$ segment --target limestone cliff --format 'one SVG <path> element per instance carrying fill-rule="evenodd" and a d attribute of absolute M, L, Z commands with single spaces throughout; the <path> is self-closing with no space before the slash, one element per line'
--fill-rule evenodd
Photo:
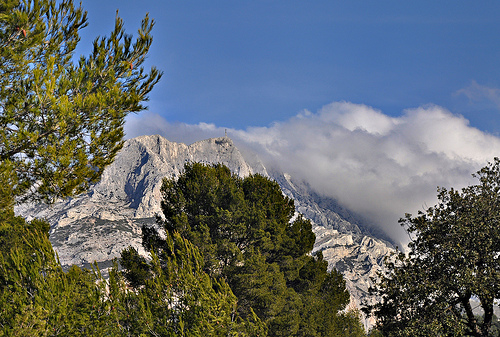
<path fill-rule="evenodd" d="M 104 171 L 101 181 L 87 193 L 71 199 L 61 201 L 49 207 L 42 205 L 24 205 L 17 207 L 16 212 L 24 216 L 46 218 L 51 224 L 50 238 L 62 264 L 66 266 L 73 264 L 84 265 L 97 261 L 105 268 L 113 258 L 119 256 L 121 250 L 131 245 L 142 251 L 140 233 L 141 225 L 155 223 L 155 215 L 159 213 L 161 200 L 160 189 L 163 177 L 178 177 L 186 162 L 223 163 L 241 177 L 256 173 L 265 175 L 277 181 L 285 194 L 294 198 L 297 210 L 313 221 L 313 228 L 317 238 L 314 251 L 322 251 L 331 268 L 336 268 L 343 273 L 348 287 L 356 303 L 366 299 L 371 277 L 381 268 L 383 258 L 393 249 L 390 244 L 370 234 L 362 223 L 357 223 L 347 210 L 343 209 L 333 200 L 328 200 L 314 193 L 305 182 L 296 181 L 289 174 L 268 168 L 259 160 L 252 158 L 251 166 L 229 138 L 225 137 L 209 139 L 189 145 L 171 142 L 160 136 L 140 136 L 126 141 L 122 150 L 118 153 L 114 162 Z"/>

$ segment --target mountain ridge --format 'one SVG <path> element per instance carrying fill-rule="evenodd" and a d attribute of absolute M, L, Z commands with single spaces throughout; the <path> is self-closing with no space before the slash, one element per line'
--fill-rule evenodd
<path fill-rule="evenodd" d="M 196 142 L 190 145 L 172 142 L 158 135 L 136 137 L 126 141 L 112 164 L 106 168 L 100 181 L 85 194 L 57 202 L 53 205 L 21 205 L 16 208 L 16 212 L 28 218 L 45 218 L 51 225 L 50 238 L 62 264 L 66 266 L 73 264 L 85 266 L 97 260 L 104 267 L 124 249 L 130 245 L 138 249 L 142 254 L 146 254 L 142 247 L 140 229 L 143 224 L 155 224 L 155 217 L 160 211 L 161 196 L 160 189 L 163 178 L 179 176 L 186 162 L 201 162 L 207 164 L 223 163 L 235 174 L 242 177 L 252 174 L 261 174 L 278 182 L 284 194 L 294 199 L 296 210 L 312 220 L 316 241 L 313 251 L 321 251 L 330 268 L 336 268 L 343 273 L 354 304 L 358 305 L 363 301 L 374 301 L 368 294 L 371 280 L 382 267 L 382 259 L 393 251 L 393 247 L 389 242 L 371 235 L 367 229 L 346 219 L 333 210 L 341 208 L 333 199 L 323 199 L 304 182 L 295 180 L 290 174 L 265 165 L 260 159 L 253 157 L 251 166 L 229 137 L 212 138 Z"/>

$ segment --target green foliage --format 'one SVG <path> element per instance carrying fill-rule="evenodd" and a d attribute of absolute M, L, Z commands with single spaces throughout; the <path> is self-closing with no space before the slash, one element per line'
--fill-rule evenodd
<path fill-rule="evenodd" d="M 120 261 L 123 266 L 127 265 L 133 268 L 142 265 L 139 269 L 148 273 L 146 277 L 137 278 L 137 273 L 132 273 L 127 269 L 121 274 L 135 290 L 135 305 L 124 309 L 134 319 L 133 324 L 138 326 L 137 332 L 146 331 L 162 336 L 256 336 L 265 334 L 265 327 L 255 314 L 245 320 L 241 319 L 235 312 L 236 304 L 236 298 L 225 281 L 212 278 L 202 270 L 203 258 L 195 246 L 175 232 L 166 236 L 151 252 L 152 261 L 145 266 L 144 258 L 138 255 L 136 251 L 130 248 L 124 251 Z M 123 296 L 124 292 L 116 291 L 117 295 Z"/>
<path fill-rule="evenodd" d="M 328 272 L 326 263 L 320 253 L 311 255 L 315 239 L 310 222 L 301 216 L 293 218 L 295 211 L 293 200 L 284 196 L 278 184 L 260 175 L 252 175 L 243 179 L 231 174 L 228 168 L 220 164 L 211 166 L 195 163 L 186 165 L 183 174 L 176 179 L 165 179 L 162 187 L 164 220 L 158 219 L 168 236 L 179 234 L 198 248 L 203 259 L 199 266 L 213 279 L 225 280 L 237 299 L 236 314 L 244 320 L 252 319 L 256 315 L 266 324 L 269 336 L 344 336 L 349 329 L 353 331 L 352 336 L 364 336 L 359 317 L 351 312 L 342 313 L 349 301 L 349 296 L 342 275 L 335 270 Z M 145 248 L 158 256 L 162 265 L 168 265 L 165 256 L 159 253 L 166 242 L 153 227 L 143 227 L 143 244 Z"/>
<path fill-rule="evenodd" d="M 375 292 L 382 297 L 382 302 L 366 309 L 372 311 L 378 320 L 378 328 L 387 336 L 494 336 L 492 326 L 494 301 L 500 299 L 500 225 L 499 221 L 500 207 L 500 160 L 497 158 L 474 175 L 479 180 L 478 184 L 466 187 L 460 191 L 440 189 L 438 194 L 439 204 L 413 217 L 408 214 L 400 221 L 413 239 L 409 245 L 409 254 L 398 253 L 393 260 L 386 263 L 389 272 L 382 277 Z M 475 317 L 471 303 L 471 299 L 478 299 L 484 314 L 480 321 Z"/>
<path fill-rule="evenodd" d="M 202 269 L 203 260 L 198 250 L 192 244 L 175 232 L 172 237 L 168 236 L 166 242 L 170 251 L 162 250 L 160 257 L 164 267 L 160 269 L 160 259 L 153 259 L 153 265 L 157 276 L 151 283 L 165 282 L 171 286 L 167 289 L 170 295 L 170 306 L 174 308 L 177 316 L 173 320 L 183 323 L 183 330 L 179 329 L 179 335 L 193 336 L 197 335 L 226 336 L 230 331 L 243 333 L 245 329 L 241 324 L 240 317 L 234 323 L 235 316 L 236 299 L 231 290 L 224 280 L 211 278 Z M 257 334 L 264 328 L 260 328 L 252 333 Z M 252 320 L 258 324 L 258 320 L 255 316 Z M 150 285 L 146 283 L 146 290 Z"/>
<path fill-rule="evenodd" d="M 383 337 L 383 336 L 382 332 L 375 328 L 374 328 L 370 330 L 367 336 L 370 337 Z"/>
<path fill-rule="evenodd" d="M 235 314 L 236 299 L 228 285 L 222 280 L 211 279 L 201 268 L 203 261 L 196 247 L 178 235 L 168 236 L 160 253 L 162 258 L 153 253 L 151 262 L 147 263 L 134 250 L 128 250 L 127 260 L 140 271 L 147 264 L 146 277 L 137 278 L 138 273 L 120 273 L 116 264 L 110 271 L 108 281 L 102 278 L 96 264 L 94 271 L 84 270 L 74 266 L 64 273 L 56 258 L 48 237 L 48 224 L 37 220 L 27 222 L 10 212 L 2 212 L 0 216 L 0 231 L 2 240 L 0 244 L 0 336 L 147 336 L 265 336 L 265 326 L 255 314 L 244 321 Z M 138 285 L 136 291 L 131 291 L 124 275 L 136 280 Z"/>
<path fill-rule="evenodd" d="M 136 288 L 145 283 L 146 279 L 151 278 L 151 268 L 144 257 L 139 255 L 136 249 L 132 247 L 130 247 L 122 251 L 120 261 L 121 266 L 124 268 L 124 276 L 128 281 L 132 287 Z"/>
<path fill-rule="evenodd" d="M 63 272 L 55 256 L 48 238 L 48 224 L 35 220 L 29 223 L 18 217 L 14 216 L 13 212 L 8 211 L 0 213 L 0 230 L 3 241 L 0 247 L 0 336 L 21 336 L 66 335 L 76 336 L 93 335 L 99 328 L 102 321 L 98 314 L 103 293 L 99 292 L 94 275 L 87 271 L 83 271 L 77 267 L 72 267 L 67 273 Z"/>
<path fill-rule="evenodd" d="M 12 207 L 14 197 L 22 196 L 49 201 L 81 192 L 98 180 L 105 166 L 109 164 L 122 145 L 124 119 L 128 113 L 144 110 L 142 103 L 162 75 L 155 67 L 147 74 L 142 66 L 152 41 L 151 32 L 154 23 L 146 16 L 142 23 L 136 40 L 124 33 L 122 20 L 117 16 L 115 27 L 110 36 L 94 40 L 92 53 L 87 57 L 81 56 L 78 62 L 73 61 L 75 49 L 79 41 L 79 31 L 87 25 L 86 12 L 80 7 L 75 7 L 72 1 L 39 0 L 3 1 L 0 9 L 0 208 Z"/>
<path fill-rule="evenodd" d="M 79 31 L 87 25 L 86 14 L 81 7 L 75 7 L 72 0 L 8 0 L 0 2 L 0 336 L 127 336 L 126 311 L 117 313 L 116 307 L 135 308 L 136 296 L 126 290 L 124 282 L 114 276 L 108 282 L 103 280 L 98 270 L 88 271 L 74 266 L 67 273 L 63 272 L 48 239 L 49 224 L 39 220 L 27 221 L 14 215 L 13 206 L 16 201 L 31 200 L 51 201 L 83 191 L 98 180 L 106 165 L 110 164 L 122 144 L 124 118 L 129 113 L 144 110 L 142 103 L 163 74 L 154 68 L 147 73 L 142 66 L 152 41 L 151 32 L 154 23 L 146 16 L 142 23 L 136 40 L 124 33 L 122 20 L 117 16 L 114 30 L 109 37 L 96 38 L 89 57 L 82 56 L 75 62 L 75 49 L 79 41 Z"/>

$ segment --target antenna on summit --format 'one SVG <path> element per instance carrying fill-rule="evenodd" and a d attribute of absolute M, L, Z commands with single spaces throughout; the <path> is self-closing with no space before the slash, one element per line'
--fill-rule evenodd
<path fill-rule="evenodd" d="M 227 139 L 227 129 L 225 129 L 225 136 Z"/>

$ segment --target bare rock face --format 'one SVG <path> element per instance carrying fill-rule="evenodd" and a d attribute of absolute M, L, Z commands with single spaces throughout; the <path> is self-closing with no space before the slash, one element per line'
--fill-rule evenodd
<path fill-rule="evenodd" d="M 171 142 L 160 136 L 143 136 L 127 141 L 113 163 L 105 171 L 100 182 L 96 186 L 91 197 L 92 201 L 99 203 L 103 200 L 125 201 L 129 209 L 133 210 L 132 217 L 137 218 L 154 217 L 156 213 L 160 211 L 160 203 L 161 199 L 160 190 L 163 177 L 177 177 L 187 162 L 223 163 L 229 167 L 232 171 L 240 176 L 245 176 L 254 172 L 247 164 L 230 139 L 225 137 L 201 141 L 188 146 L 184 144 Z"/>
<path fill-rule="evenodd" d="M 392 244 L 382 238 L 378 238 L 370 232 L 374 229 L 367 226 L 348 210 L 337 204 L 334 200 L 317 195 L 305 182 L 296 181 L 287 173 L 274 172 L 270 170 L 272 178 L 279 183 L 284 193 L 294 199 L 297 211 L 313 222 L 313 230 L 316 236 L 313 252 L 322 252 L 324 258 L 329 264 L 329 268 L 335 268 L 343 274 L 348 289 L 351 295 L 351 304 L 359 308 L 362 303 L 374 303 L 377 299 L 370 297 L 368 293 L 369 288 L 374 285 L 372 280 L 377 278 L 377 273 L 382 270 L 385 257 L 391 254 L 395 250 Z"/>
<path fill-rule="evenodd" d="M 312 221 L 316 239 L 314 250 L 322 252 L 330 267 L 342 271 L 354 303 L 358 304 L 362 301 L 370 301 L 367 291 L 376 272 L 382 268 L 383 258 L 393 250 L 391 244 L 374 236 L 333 200 L 329 200 L 317 195 L 303 182 L 295 181 L 289 174 L 266 168 L 261 161 L 253 158 L 250 165 L 228 137 L 208 139 L 189 145 L 171 142 L 160 136 L 143 136 L 126 141 L 122 150 L 118 153 L 114 162 L 104 172 L 100 182 L 87 193 L 49 206 L 41 205 L 22 205 L 16 208 L 17 213 L 28 218 L 46 218 L 51 225 L 50 238 L 63 266 L 75 265 L 86 266 L 96 261 L 103 267 L 109 266 L 113 258 L 118 257 L 124 248 L 132 246 L 145 254 L 141 244 L 141 225 L 155 223 L 155 217 L 160 211 L 161 194 L 160 189 L 163 178 L 179 176 L 186 162 L 221 163 L 229 167 L 231 171 L 242 177 L 256 173 L 262 174 L 277 181 L 285 194 L 294 199 L 297 210 Z"/>
<path fill-rule="evenodd" d="M 123 148 L 117 155 L 114 162 L 104 171 L 100 181 L 88 193 L 47 206 L 43 205 L 22 205 L 16 208 L 16 212 L 28 218 L 45 218 L 51 225 L 50 238 L 63 266 L 75 264 L 85 266 L 97 261 L 104 267 L 110 265 L 113 258 L 119 256 L 121 251 L 131 245 L 144 253 L 141 242 L 141 225 L 155 223 L 155 217 L 160 211 L 161 196 L 160 191 L 163 178 L 178 176 L 186 162 L 222 163 L 228 166 L 232 171 L 241 176 L 245 176 L 255 172 L 246 163 L 242 155 L 227 137 L 204 140 L 188 146 L 184 144 L 171 142 L 158 135 L 140 137 L 126 141 Z M 256 166 L 262 172 L 263 166 Z"/>

